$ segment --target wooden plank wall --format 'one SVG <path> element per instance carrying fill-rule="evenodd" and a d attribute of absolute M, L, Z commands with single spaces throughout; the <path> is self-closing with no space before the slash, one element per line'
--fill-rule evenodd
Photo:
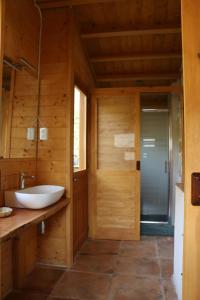
<path fill-rule="evenodd" d="M 39 41 L 40 18 L 37 10 L 34 6 L 34 1 L 20 0 L 20 6 L 18 2 L 10 0 L 6 0 L 0 1 L 1 17 L 1 31 L 0 35 L 1 39 L 1 45 L 0 49 L 1 53 L 0 78 L 0 82 L 2 79 L 2 59 L 3 55 L 7 56 L 15 62 L 19 57 L 23 57 L 36 67 L 38 64 Z M 19 188 L 19 172 L 26 172 L 32 175 L 36 175 L 36 156 L 32 153 L 30 158 L 21 158 L 21 149 L 18 153 L 17 158 L 4 159 L 0 160 L 0 178 L 1 182 L 0 199 L 0 205 L 3 205 L 4 201 L 3 194 L 4 190 L 10 189 Z M 0 247 L 0 253 L 2 250 L 2 255 L 3 259 L 0 263 L 0 283 L 0 298 L 8 293 L 13 288 L 12 267 L 12 241 L 10 240 Z M 28 79 L 29 75 L 25 78 L 27 79 L 26 85 L 23 85 L 21 80 L 23 75 L 18 73 L 16 80 L 15 94 L 16 97 L 13 99 L 14 105 L 17 108 L 13 114 L 16 118 L 19 113 L 19 109 L 22 109 L 27 110 L 25 102 L 25 98 L 28 108 L 31 103 L 27 100 L 32 97 L 25 97 L 28 94 L 24 92 L 27 87 Z M 17 136 L 21 136 L 24 130 L 20 124 L 14 122 L 13 135 Z M 20 96 L 21 107 L 19 108 L 18 97 Z M 14 157 L 16 154 L 16 150 L 12 152 Z M 34 184 L 34 182 L 29 182 L 29 184 Z M 33 95 L 36 96 L 36 91 Z M 33 107 L 38 102 L 34 103 Z M 19 127 L 21 129 L 15 129 Z M 17 147 L 13 147 L 14 150 Z M 14 142 L 16 145 L 16 140 Z"/>
<path fill-rule="evenodd" d="M 1 189 L 2 193 L 3 191 L 12 189 L 19 188 L 19 174 L 22 172 L 26 172 L 29 174 L 35 175 L 36 171 L 36 161 L 33 159 L 3 159 L 5 160 L 0 160 L 1 180 Z M 32 185 L 36 182 L 33 180 L 27 180 L 27 185 Z"/>
<path fill-rule="evenodd" d="M 27 60 L 37 68 L 38 66 L 39 42 L 40 18 L 38 11 L 34 5 L 34 1 L 21 0 L 20 5 L 17 5 L 16 1 L 8 0 L 1 1 L 3 14 L 1 35 L 1 56 L 5 55 L 15 62 L 20 56 Z M 12 158 L 8 159 L 0 160 L 1 182 L 1 191 L 7 189 L 19 187 L 19 173 L 23 171 L 28 172 L 34 175 L 36 172 L 36 156 L 34 151 L 29 155 L 30 159 L 25 158 L 24 161 L 22 158 L 28 156 L 22 154 L 22 151 L 18 151 L 18 155 L 15 158 L 16 151 L 19 147 L 19 142 L 21 145 L 21 140 L 17 141 L 17 149 L 16 147 L 16 138 L 24 136 L 26 130 L 21 126 L 26 127 L 21 121 L 25 122 L 27 113 L 30 109 L 30 107 L 34 107 L 34 111 L 37 104 L 37 86 L 36 79 L 31 80 L 29 74 L 22 72 L 17 72 L 14 87 L 14 96 L 13 101 L 14 111 L 10 113 L 14 116 L 13 123 L 13 129 L 12 134 L 14 137 L 13 142 Z M 34 113 L 32 108 L 30 113 L 29 111 L 29 115 Z M 0 74 L 2 74 L 2 66 L 1 64 Z M 34 95 L 32 99 L 30 93 Z M 23 81 L 26 77 L 26 82 Z"/>
<path fill-rule="evenodd" d="M 40 17 L 37 9 L 34 5 L 34 1 L 20 0 L 20 5 L 11 0 L 5 0 L 4 45 L 4 55 L 16 63 L 20 57 L 26 59 L 29 63 L 38 68 L 39 52 Z M 26 127 L 35 127 L 37 122 L 35 118 L 37 111 L 38 89 L 38 80 L 25 71 L 20 71 L 18 72 L 14 72 L 13 98 L 13 110 L 12 114 L 13 118 L 12 122 L 11 143 L 10 155 L 7 157 L 16 158 L 30 157 L 35 158 L 36 154 L 36 142 L 27 141 L 26 136 Z"/>
<path fill-rule="evenodd" d="M 43 26 L 41 62 L 41 80 L 40 97 L 39 118 L 40 122 L 39 127 L 48 127 L 48 141 L 38 141 L 37 179 L 39 184 L 57 184 L 67 187 L 67 196 L 69 196 L 68 187 L 66 183 L 69 172 L 67 166 L 67 160 L 69 148 L 69 144 L 67 140 L 67 136 L 69 132 L 67 110 L 69 99 L 69 46 L 68 38 L 70 34 L 70 30 L 68 22 L 69 15 L 67 10 L 64 9 L 55 11 L 51 10 L 43 12 Z M 47 222 L 47 235 L 39 237 L 39 259 L 42 263 L 55 264 L 65 266 L 67 265 L 67 254 L 69 253 L 71 261 L 70 246 L 70 241 L 68 231 L 71 226 L 70 213 L 67 219 L 67 213 L 63 210 L 56 221 L 54 217 Z M 59 244 L 59 252 L 57 256 L 57 247 L 54 246 Z"/>
<path fill-rule="evenodd" d="M 4 28 L 6 37 L 4 43 L 4 54 L 16 62 L 19 57 L 22 57 L 28 61 L 37 68 L 38 63 L 39 47 L 40 16 L 39 16 L 38 11 L 34 6 L 34 0 L 20 0 L 20 2 L 11 0 L 3 0 L 5 3 L 5 23 Z"/>
<path fill-rule="evenodd" d="M 88 94 L 89 95 L 91 90 L 95 87 L 95 79 L 93 75 L 93 71 L 89 66 L 87 55 L 80 38 L 78 25 L 77 25 L 74 17 L 73 15 L 71 16 L 72 20 L 72 34 L 73 42 L 72 42 L 73 49 L 72 53 L 73 57 L 74 80 L 76 84 L 79 88 L 83 90 L 83 92 Z"/>
<path fill-rule="evenodd" d="M 199 281 L 200 267 L 200 215 L 200 206 L 192 206 L 191 201 L 191 174 L 194 172 L 200 172 L 200 105 L 199 98 L 200 76 L 200 62 L 198 54 L 200 50 L 200 35 L 199 31 L 200 23 L 200 4 L 198 0 L 182 0 L 182 22 L 183 54 L 183 68 L 184 102 L 184 112 L 185 130 L 184 134 L 185 138 L 185 143 L 184 147 L 185 151 L 185 217 L 184 244 L 184 257 L 183 280 L 183 300 L 196 300 L 200 299 Z"/>
<path fill-rule="evenodd" d="M 73 95 L 74 83 L 75 77 L 83 85 L 89 88 L 94 86 L 92 76 L 88 67 L 80 41 L 71 9 L 67 8 L 52 10 L 43 10 L 43 28 L 42 43 L 41 66 L 41 86 L 39 114 L 40 124 L 41 127 L 47 127 L 49 135 L 48 141 L 39 141 L 38 146 L 37 177 L 39 184 L 57 184 L 65 186 L 67 196 L 72 200 L 73 148 Z M 68 207 L 66 212 L 61 212 L 60 218 L 49 220 L 48 225 L 48 239 L 44 236 L 40 238 L 40 255 L 41 262 L 62 265 L 71 265 L 73 260 L 72 237 L 72 222 L 73 204 L 71 203 Z M 54 246 L 56 235 L 60 251 L 60 257 L 56 254 L 56 250 Z M 56 232 L 57 227 L 58 222 L 63 230 L 60 232 Z M 50 249 L 47 251 L 43 249 Z M 50 230 L 54 227 L 53 231 Z"/>
<path fill-rule="evenodd" d="M 43 28 L 42 43 L 41 66 L 41 80 L 40 103 L 39 113 L 40 127 L 48 127 L 48 141 L 39 141 L 38 148 L 38 160 L 37 167 L 38 183 L 57 184 L 66 186 L 68 168 L 67 167 L 67 147 L 69 147 L 67 139 L 67 127 L 69 122 L 67 112 L 70 95 L 69 88 L 69 83 L 70 79 L 69 74 L 69 68 L 71 63 L 69 59 L 70 53 L 69 41 L 70 29 L 68 22 L 69 16 L 69 12 L 65 9 L 55 10 L 43 11 Z"/>
<path fill-rule="evenodd" d="M 72 102 L 74 78 L 83 85 L 89 88 L 93 86 L 92 78 L 85 59 L 78 36 L 75 25 L 73 22 L 73 18 L 70 14 L 70 9 L 62 9 L 43 11 L 43 32 L 42 47 L 41 70 L 40 116 L 40 126 L 47 127 L 49 132 L 49 137 L 48 141 L 40 141 L 38 149 L 38 164 L 37 168 L 38 176 L 38 182 L 57 183 L 66 186 L 67 178 L 69 175 L 71 160 L 67 159 L 69 148 L 69 143 L 72 137 L 72 120 L 73 112 L 69 110 L 72 109 Z M 70 45 L 73 45 L 73 49 L 70 49 Z M 69 181 L 67 187 L 69 191 Z M 51 45 L 51 51 L 48 50 Z"/>

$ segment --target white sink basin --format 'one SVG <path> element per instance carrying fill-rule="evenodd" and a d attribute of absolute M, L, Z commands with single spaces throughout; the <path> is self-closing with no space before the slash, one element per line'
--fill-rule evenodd
<path fill-rule="evenodd" d="M 24 208 L 35 209 L 41 209 L 49 206 L 57 202 L 63 195 L 65 189 L 61 186 L 47 185 L 39 185 L 41 186 L 36 186 L 17 191 L 15 193 L 16 199 Z"/>

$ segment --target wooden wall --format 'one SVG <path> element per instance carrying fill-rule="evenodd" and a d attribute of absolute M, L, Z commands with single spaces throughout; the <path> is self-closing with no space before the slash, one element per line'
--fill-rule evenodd
<path fill-rule="evenodd" d="M 43 12 L 43 31 L 42 46 L 41 69 L 40 113 L 39 116 L 41 127 L 47 127 L 49 131 L 49 137 L 48 141 L 40 141 L 38 149 L 38 182 L 58 183 L 67 187 L 69 192 L 70 184 L 68 180 L 70 170 L 71 158 L 69 156 L 70 142 L 72 138 L 72 119 L 73 115 L 72 106 L 74 78 L 89 89 L 93 86 L 93 81 L 84 56 L 73 19 L 73 17 L 70 13 L 70 9 L 65 9 L 49 10 Z M 51 51 L 48 50 L 51 46 Z"/>
<path fill-rule="evenodd" d="M 48 141 L 39 141 L 38 148 L 38 158 L 37 169 L 38 183 L 55 184 L 66 186 L 67 166 L 66 158 L 67 156 L 67 125 L 68 121 L 67 116 L 67 107 L 69 99 L 69 73 L 68 69 L 69 63 L 69 44 L 68 40 L 69 32 L 69 26 L 66 24 L 69 17 L 66 9 L 53 11 L 53 10 L 43 12 L 43 32 L 42 37 L 41 70 L 41 78 L 40 101 L 39 113 L 40 127 L 48 127 Z"/>
<path fill-rule="evenodd" d="M 4 159 L 0 161 L 1 179 L 1 191 L 9 190 L 12 189 L 19 188 L 19 175 L 20 173 L 25 171 L 29 174 L 31 174 L 35 175 L 36 169 L 36 161 L 33 159 Z M 27 185 L 31 185 L 35 183 L 34 180 L 27 180 Z"/>
<path fill-rule="evenodd" d="M 20 158 L 4 159 L 0 161 L 1 181 L 1 204 L 3 204 L 3 190 L 19 187 L 19 173 L 24 171 L 37 176 L 37 184 L 58 184 L 66 186 L 68 197 L 72 197 L 72 160 L 73 98 L 74 78 L 86 89 L 95 86 L 78 36 L 77 28 L 69 9 L 59 9 L 54 11 L 47 11 L 43 13 L 44 22 L 42 46 L 41 83 L 41 89 L 39 111 L 40 127 L 48 127 L 49 141 L 38 143 L 38 156 L 35 158 L 35 145 L 24 140 L 24 135 L 27 127 L 31 127 L 37 111 L 37 82 L 24 72 L 16 73 L 12 104 L 13 108 L 12 131 L 11 151 L 12 157 L 26 157 Z M 37 67 L 38 57 L 39 26 L 40 19 L 33 5 L 33 1 L 20 0 L 20 5 L 8 0 L 6 4 L 6 20 L 4 30 L 6 37 L 4 50 L 3 54 L 9 57 L 14 61 L 21 56 Z M 46 235 L 37 237 L 31 234 L 34 245 L 38 245 L 37 260 L 43 263 L 64 266 L 70 266 L 73 260 L 72 237 L 72 204 L 46 222 Z M 9 255 L 13 243 L 9 243 L 0 248 L 4 256 L 4 265 L 0 263 L 2 284 L 0 294 L 6 295 L 13 288 L 13 278 L 9 276 L 6 270 L 10 270 L 12 263 Z M 31 265 L 24 260 L 21 275 L 17 284 L 22 285 L 24 276 L 30 272 L 36 261 L 35 251 L 31 256 Z M 20 240 L 19 247 L 27 237 L 26 233 Z M 24 254 L 26 259 L 26 248 Z"/>
<path fill-rule="evenodd" d="M 38 66 L 39 44 L 40 18 L 38 11 L 36 7 L 34 7 L 34 0 L 20 0 L 16 1 L 10 0 L 3 0 L 5 3 L 5 17 L 4 32 L 5 36 L 4 45 L 4 54 L 10 58 L 15 62 L 20 57 L 22 57 L 28 61 L 36 67 Z"/>
<path fill-rule="evenodd" d="M 38 10 L 34 5 L 34 1 L 21 0 L 17 3 L 11 0 L 6 0 L 5 3 L 4 30 L 4 52 L 3 54 L 16 63 L 21 56 L 37 69 L 39 60 L 39 48 L 40 26 L 40 16 Z M 38 80 L 31 75 L 26 71 L 18 71 L 13 73 L 13 81 L 11 95 L 12 99 L 12 103 L 10 115 L 12 115 L 11 146 L 8 156 L 6 157 L 17 158 L 29 157 L 36 158 L 36 141 L 27 141 L 26 136 L 26 127 L 36 127 L 37 123 L 36 119 L 38 99 Z"/>
<path fill-rule="evenodd" d="M 68 22 L 69 16 L 67 9 L 43 11 L 43 24 L 41 62 L 41 78 L 40 99 L 39 116 L 40 122 L 39 127 L 48 127 L 48 141 L 38 141 L 37 179 L 39 184 L 57 184 L 67 187 L 67 196 L 69 196 L 69 189 L 67 183 L 67 176 L 69 176 L 69 159 L 70 147 L 68 137 L 70 133 L 68 108 L 70 96 L 69 93 L 69 59 L 70 55 L 69 50 L 70 48 L 68 38 L 70 34 L 70 30 Z M 68 252 L 70 256 L 70 260 L 72 260 L 72 256 L 70 252 L 70 239 L 68 231 L 71 230 L 71 216 L 67 216 L 66 212 L 62 212 L 57 220 L 50 219 L 47 224 L 47 235 L 40 238 L 40 262 L 45 263 L 67 266 Z M 57 246 L 55 249 L 55 241 L 59 248 L 59 252 L 57 256 Z M 59 227 L 55 225 L 59 223 Z M 63 230 L 60 232 L 60 227 Z"/>
<path fill-rule="evenodd" d="M 1 57 L 0 70 L 0 83 L 2 79 L 2 59 L 3 55 L 7 56 L 15 62 L 16 62 L 17 58 L 22 57 L 27 60 L 37 68 L 38 64 L 39 42 L 40 17 L 33 0 L 22 0 L 16 1 L 8 0 L 0 1 L 0 13 L 1 27 L 0 34 L 1 42 L 0 53 Z M 13 135 L 15 136 L 15 140 L 13 140 L 12 157 L 16 156 L 19 158 L 3 159 L 0 160 L 0 178 L 1 182 L 0 199 L 0 205 L 4 205 L 4 199 L 3 194 L 4 190 L 10 189 L 19 188 L 19 172 L 26 172 L 32 175 L 36 175 L 36 156 L 32 153 L 30 158 L 22 158 L 28 155 L 21 155 L 22 151 L 25 147 L 24 143 L 20 151 L 18 151 L 19 147 L 15 148 L 16 142 L 16 138 L 21 138 L 24 130 L 20 123 L 25 116 L 25 114 L 22 116 L 20 111 L 28 111 L 27 107 L 30 107 L 31 99 L 31 94 L 27 95 L 27 89 L 30 89 L 28 75 L 26 77 L 26 83 L 22 84 L 22 79 L 23 73 L 18 73 L 16 77 L 15 96 L 13 100 L 15 109 L 12 114 L 13 114 L 15 118 L 13 130 Z M 0 253 L 2 250 L 3 261 L 0 261 L 0 297 L 7 294 L 13 288 L 13 280 L 11 276 L 12 262 L 12 242 L 8 241 L 0 247 Z M 34 97 L 36 97 L 36 88 L 33 84 L 35 90 Z M 20 122 L 16 120 L 17 117 L 21 118 Z M 34 184 L 34 180 L 28 183 L 30 184 Z M 0 84 L 0 95 L 2 85 Z M 34 101 L 34 107 L 37 102 Z M 19 98 L 21 104 L 18 103 Z"/>
<path fill-rule="evenodd" d="M 92 76 L 88 67 L 78 34 L 76 25 L 71 11 L 68 7 L 54 10 L 46 10 L 42 11 L 43 21 L 42 46 L 41 61 L 41 77 L 40 100 L 39 113 L 40 127 L 48 127 L 49 137 L 47 141 L 38 141 L 37 179 L 39 184 L 57 184 L 65 186 L 67 196 L 72 200 L 73 159 L 73 92 L 75 79 L 88 89 L 94 86 Z M 49 220 L 48 225 L 49 233 L 54 224 L 59 223 L 63 230 L 57 233 L 55 228 L 50 238 L 41 237 L 40 242 L 41 249 L 50 249 L 41 253 L 41 261 L 47 263 L 52 263 L 60 265 L 71 265 L 73 260 L 72 237 L 72 219 L 73 203 L 68 206 L 66 213 L 62 212 L 57 220 Z M 60 248 L 60 257 L 55 254 L 57 250 L 53 246 L 56 235 Z"/>
<path fill-rule="evenodd" d="M 200 215 L 200 207 L 191 206 L 191 174 L 194 172 L 200 172 L 200 105 L 199 98 L 200 76 L 200 60 L 198 54 L 200 50 L 200 35 L 199 31 L 200 23 L 200 4 L 198 0 L 182 0 L 182 20 L 183 56 L 183 67 L 184 99 L 185 143 L 184 147 L 185 151 L 185 217 L 184 244 L 184 257 L 183 280 L 183 300 L 196 300 L 200 299 L 199 281 L 200 267 Z"/>
<path fill-rule="evenodd" d="M 38 102 L 38 79 L 26 71 L 15 72 L 15 83 L 13 87 L 12 107 L 11 130 L 9 158 L 36 158 L 37 136 L 37 124 Z M 27 140 L 27 128 L 35 128 L 35 140 Z"/>
<path fill-rule="evenodd" d="M 24 137 L 25 133 L 26 119 L 27 114 L 32 115 L 34 110 L 36 110 L 37 102 L 38 84 L 36 79 L 30 79 L 30 75 L 23 72 L 17 72 L 15 78 L 13 86 L 14 91 L 13 104 L 14 110 L 9 113 L 14 116 L 12 124 L 13 128 L 12 135 L 14 137 L 12 146 L 11 155 L 12 159 L 0 160 L 1 182 L 1 190 L 19 187 L 19 173 L 23 171 L 28 172 L 34 175 L 36 172 L 36 156 L 34 151 L 29 155 L 27 155 L 25 141 Z M 34 5 L 34 1 L 20 0 L 20 5 L 11 0 L 1 1 L 1 11 L 3 15 L 1 33 L 1 55 L 7 56 L 15 62 L 16 62 L 17 58 L 22 57 L 27 60 L 37 68 L 38 66 L 40 19 L 38 11 Z M 21 159 L 24 157 L 32 157 L 29 159 Z M 0 74 L 2 74 L 2 66 L 1 64 Z M 23 144 L 21 139 L 23 136 Z"/>
<path fill-rule="evenodd" d="M 73 59 L 74 77 L 76 84 L 88 94 L 90 93 L 91 89 L 95 87 L 95 83 L 93 75 L 93 71 L 90 67 L 89 65 L 87 56 L 86 51 L 80 38 L 80 34 L 78 25 L 77 25 L 73 15 L 71 16 L 72 20 L 72 27 L 73 33 L 72 31 L 73 45 L 72 43 L 73 48 L 72 55 L 73 55 Z"/>

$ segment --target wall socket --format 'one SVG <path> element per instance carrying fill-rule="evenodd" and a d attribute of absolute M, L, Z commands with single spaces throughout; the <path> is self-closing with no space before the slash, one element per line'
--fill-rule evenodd
<path fill-rule="evenodd" d="M 27 128 L 27 140 L 34 140 L 35 138 L 35 128 Z"/>
<path fill-rule="evenodd" d="M 40 128 L 40 140 L 48 140 L 48 129 L 46 128 Z"/>

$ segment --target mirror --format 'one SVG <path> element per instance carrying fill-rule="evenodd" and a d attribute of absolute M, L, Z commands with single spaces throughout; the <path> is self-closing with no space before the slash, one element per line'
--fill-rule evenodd
<path fill-rule="evenodd" d="M 4 59 L 3 70 L 3 76 L 2 95 L 0 103 L 0 154 L 1 158 L 36 158 L 37 134 L 37 126 L 38 104 L 38 79 L 34 74 L 20 63 L 14 64 L 7 59 Z"/>
<path fill-rule="evenodd" d="M 8 66 L 4 65 L 3 68 L 3 73 L 2 90 L 2 94 L 0 106 L 0 138 L 1 136 L 0 143 L 0 154 L 1 158 L 4 158 L 9 157 L 9 146 L 8 144 L 10 139 L 10 135 L 8 131 L 9 127 L 9 110 L 11 86 L 12 76 L 12 69 Z"/>

